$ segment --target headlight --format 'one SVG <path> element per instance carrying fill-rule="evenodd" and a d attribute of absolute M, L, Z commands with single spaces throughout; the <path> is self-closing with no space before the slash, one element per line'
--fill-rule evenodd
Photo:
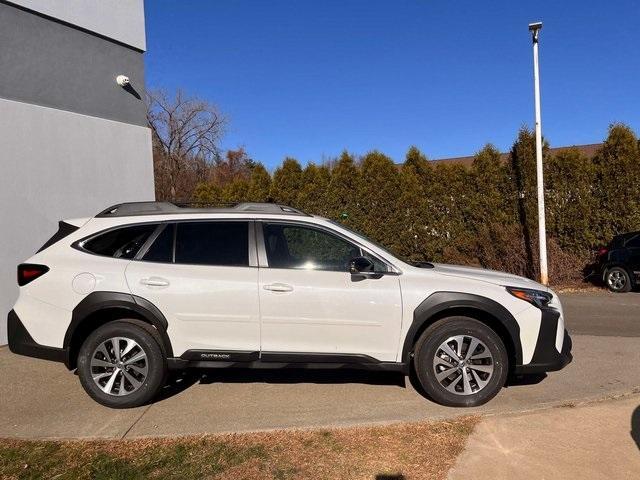
<path fill-rule="evenodd" d="M 514 287 L 506 287 L 506 290 L 514 296 L 520 299 L 528 302 L 539 308 L 547 307 L 549 303 L 553 298 L 552 294 L 544 291 Z"/>

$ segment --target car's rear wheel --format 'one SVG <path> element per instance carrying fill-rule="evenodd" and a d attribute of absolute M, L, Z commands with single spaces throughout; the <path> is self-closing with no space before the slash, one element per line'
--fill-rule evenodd
<path fill-rule="evenodd" d="M 426 394 L 437 403 L 449 406 L 471 407 L 486 403 L 498 393 L 505 383 L 508 371 L 508 357 L 506 349 L 500 337 L 491 328 L 479 321 L 468 317 L 458 316 L 443 319 L 428 327 L 421 335 L 416 345 L 414 360 L 415 373 Z"/>
<path fill-rule="evenodd" d="M 80 348 L 77 365 L 80 382 L 87 393 L 100 404 L 114 408 L 127 408 L 140 406 L 152 400 L 163 385 L 166 374 L 166 363 L 160 347 L 150 332 L 136 320 L 119 320 L 103 325 L 90 334 Z"/>
<path fill-rule="evenodd" d="M 608 289 L 613 292 L 618 293 L 623 293 L 628 292 L 632 289 L 632 284 L 631 279 L 628 273 L 624 268 L 620 267 L 613 267 L 608 269 L 605 275 L 605 279 Z"/>

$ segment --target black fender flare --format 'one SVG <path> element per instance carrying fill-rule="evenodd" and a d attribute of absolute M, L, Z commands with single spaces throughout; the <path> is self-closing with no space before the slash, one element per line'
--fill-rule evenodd
<path fill-rule="evenodd" d="M 454 309 L 470 309 L 482 312 L 497 320 L 508 334 L 512 342 L 515 365 L 522 365 L 522 350 L 519 325 L 513 316 L 506 308 L 490 298 L 468 293 L 444 291 L 439 291 L 430 295 L 417 306 L 413 314 L 413 320 L 404 339 L 402 354 L 402 361 L 408 366 L 415 342 L 424 325 L 429 324 L 434 317 L 441 318 L 446 315 L 447 310 L 451 310 L 455 315 Z"/>
<path fill-rule="evenodd" d="M 65 363 L 69 369 L 75 361 L 71 357 L 71 344 L 75 333 L 82 324 L 92 315 L 102 310 L 115 309 L 128 310 L 140 317 L 153 326 L 158 335 L 158 339 L 163 352 L 167 358 L 174 357 L 171 343 L 167 333 L 168 323 L 165 317 L 157 307 L 146 299 L 130 294 L 120 292 L 96 291 L 86 296 L 72 311 L 72 318 L 64 337 L 63 346 L 67 356 Z"/>

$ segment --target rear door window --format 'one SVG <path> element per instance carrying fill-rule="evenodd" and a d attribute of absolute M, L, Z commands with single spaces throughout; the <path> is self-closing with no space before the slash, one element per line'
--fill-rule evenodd
<path fill-rule="evenodd" d="M 100 234 L 86 241 L 82 244 L 82 248 L 94 254 L 116 258 L 133 259 L 139 250 L 153 232 L 157 229 L 157 224 L 144 224 L 119 228 Z"/>
<path fill-rule="evenodd" d="M 185 264 L 219 266 L 249 266 L 249 245 L 248 238 L 249 222 L 241 221 L 217 221 L 213 222 L 192 222 L 176 223 L 175 263 Z"/>
<path fill-rule="evenodd" d="M 142 260 L 152 262 L 169 263 L 173 262 L 173 256 L 174 234 L 175 224 L 168 224 L 163 226 L 162 230 L 145 253 L 142 256 Z"/>

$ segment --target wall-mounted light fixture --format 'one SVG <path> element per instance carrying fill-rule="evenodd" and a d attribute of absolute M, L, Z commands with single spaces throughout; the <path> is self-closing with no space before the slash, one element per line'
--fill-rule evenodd
<path fill-rule="evenodd" d="M 124 75 L 121 74 L 116 77 L 116 82 L 119 86 L 124 87 L 128 86 L 130 83 L 130 78 L 125 75 Z"/>

